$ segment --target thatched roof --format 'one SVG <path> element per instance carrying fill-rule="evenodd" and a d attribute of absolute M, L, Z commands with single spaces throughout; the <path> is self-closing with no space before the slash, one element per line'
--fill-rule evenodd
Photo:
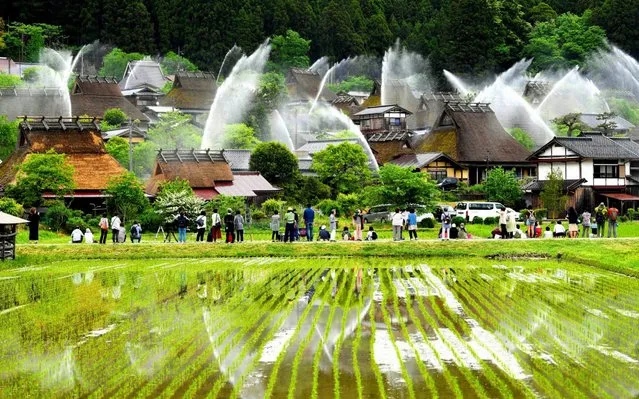
<path fill-rule="evenodd" d="M 162 151 L 157 152 L 156 165 L 154 173 L 147 185 L 147 192 L 151 194 L 157 193 L 160 183 L 180 178 L 188 181 L 192 188 L 211 188 L 216 186 L 217 182 L 233 182 L 233 174 L 229 165 L 221 153 L 216 151 L 204 150 L 184 150 Z"/>
<path fill-rule="evenodd" d="M 158 62 L 147 60 L 142 60 L 140 61 L 132 61 L 128 63 L 122 79 L 119 84 L 122 90 L 127 90 L 146 85 L 159 89 L 163 88 L 168 80 L 164 75 Z"/>
<path fill-rule="evenodd" d="M 127 172 L 111 155 L 107 153 L 96 121 L 89 121 L 83 122 L 75 118 L 41 118 L 36 120 L 20 122 L 20 130 L 19 147 L 7 160 L 0 165 L 0 184 L 7 184 L 15 181 L 18 166 L 27 160 L 33 154 L 42 154 L 52 149 L 66 155 L 66 162 L 74 167 L 73 179 L 76 185 L 76 192 L 85 190 L 100 191 L 106 189 L 108 181 L 112 178 Z"/>
<path fill-rule="evenodd" d="M 112 108 L 119 108 L 128 116 L 132 119 L 148 122 L 149 118 L 145 115 L 123 96 L 120 88 L 117 82 L 114 78 L 109 78 L 85 76 L 80 76 L 76 80 L 71 96 L 72 110 L 74 115 L 87 115 L 93 117 L 102 117 L 105 111 Z"/>
<path fill-rule="evenodd" d="M 60 88 L 52 87 L 39 87 L 23 86 L 19 87 L 0 87 L 0 114 L 6 115 L 10 121 L 25 115 L 60 115 L 66 113 L 65 107 L 63 99 L 64 93 Z"/>
<path fill-rule="evenodd" d="M 455 103 L 448 103 L 432 133 L 427 134 L 417 148 L 417 152 L 444 152 L 460 163 L 509 164 L 525 164 L 530 152 L 505 131 L 497 119 L 494 113 L 487 104 Z"/>
<path fill-rule="evenodd" d="M 290 68 L 286 78 L 286 83 L 289 89 L 289 95 L 293 98 L 303 100 L 310 100 L 315 99 L 321 85 L 322 78 L 319 73 L 300 68 Z M 321 92 L 320 99 L 329 102 L 333 101 L 336 97 L 335 93 L 324 87 Z"/>
<path fill-rule="evenodd" d="M 194 109 L 209 110 L 214 100 L 217 90 L 216 79 L 212 73 L 202 72 L 180 72 L 176 75 L 172 88 L 162 101 L 162 105 L 175 107 L 181 109 Z"/>

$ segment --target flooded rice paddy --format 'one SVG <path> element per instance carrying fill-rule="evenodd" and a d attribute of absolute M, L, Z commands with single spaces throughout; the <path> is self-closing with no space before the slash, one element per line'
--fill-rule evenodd
<path fill-rule="evenodd" d="M 125 398 L 131 397 L 354 398 L 592 397 L 633 398 L 639 393 L 639 280 L 593 268 L 557 261 L 418 260 L 295 259 L 203 260 L 67 262 L 0 272 L 0 397 L 56 397 Z"/>

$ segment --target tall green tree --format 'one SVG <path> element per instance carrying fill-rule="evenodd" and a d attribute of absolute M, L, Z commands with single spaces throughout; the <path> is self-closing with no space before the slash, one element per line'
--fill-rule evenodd
<path fill-rule="evenodd" d="M 226 149 L 254 149 L 260 142 L 255 135 L 255 130 L 243 123 L 231 124 L 225 126 L 224 135 L 222 146 Z"/>
<path fill-rule="evenodd" d="M 514 207 L 520 202 L 523 197 L 523 193 L 518 179 L 513 170 L 509 170 L 507 171 L 500 167 L 498 167 L 489 171 L 486 179 L 483 184 L 485 192 L 489 201 L 494 201 L 499 202 L 507 206 Z"/>
<path fill-rule="evenodd" d="M 160 65 L 165 75 L 173 75 L 181 71 L 190 72 L 194 72 L 198 70 L 198 66 L 194 64 L 188 59 L 171 51 L 169 51 L 163 58 Z"/>
<path fill-rule="evenodd" d="M 279 72 L 285 74 L 290 67 L 305 68 L 309 68 L 309 53 L 311 41 L 303 38 L 296 32 L 289 29 L 285 35 L 277 35 L 272 38 L 271 42 L 272 48 L 269 60 L 268 67 L 270 70 Z"/>
<path fill-rule="evenodd" d="M 129 166 L 129 144 L 127 140 L 121 137 L 113 137 L 104 145 L 108 153 L 114 157 L 123 167 L 128 168 Z"/>
<path fill-rule="evenodd" d="M 122 215 L 122 219 L 123 223 L 136 217 L 143 213 L 150 205 L 149 201 L 145 194 L 143 185 L 136 177 L 133 173 L 125 173 L 110 180 L 104 193 L 107 199 L 106 202 L 107 208 L 110 212 Z"/>
<path fill-rule="evenodd" d="M 391 164 L 386 164 L 380 168 L 379 173 L 380 184 L 371 188 L 371 193 L 375 203 L 384 203 L 396 205 L 420 204 L 430 208 L 436 203 L 439 198 L 439 192 L 435 181 L 431 180 L 427 174 L 413 172 L 411 168 L 405 168 Z"/>
<path fill-rule="evenodd" d="M 16 176 L 16 184 L 7 188 L 7 195 L 26 206 L 39 206 L 42 202 L 42 194 L 49 192 L 61 199 L 66 195 L 72 194 L 75 186 L 73 178 L 74 169 L 72 165 L 66 163 L 66 156 L 63 154 L 58 154 L 52 150 L 43 154 L 30 154 L 26 160 L 18 168 L 18 172 Z"/>
<path fill-rule="evenodd" d="M 127 53 L 118 48 L 115 48 L 105 56 L 103 61 L 103 65 L 99 72 L 99 76 L 105 76 L 114 77 L 118 79 L 122 78 L 126 69 L 127 64 L 132 61 L 143 60 L 144 55 L 136 52 L 132 53 Z"/>
<path fill-rule="evenodd" d="M 103 28 L 102 39 L 108 43 L 116 45 L 126 52 L 132 52 L 153 53 L 156 47 L 154 43 L 154 32 L 151 17 L 143 1 L 139 0 L 110 0 L 104 3 Z"/>
<path fill-rule="evenodd" d="M 324 55 L 332 57 L 337 60 L 364 53 L 365 48 L 364 41 L 359 33 L 356 31 L 350 14 L 345 12 L 343 2 L 335 0 L 330 0 L 327 5 L 323 10 L 320 19 L 321 23 L 318 32 L 318 43 L 322 49 Z"/>
<path fill-rule="evenodd" d="M 268 181 L 278 186 L 294 183 L 294 180 L 299 177 L 299 167 L 297 157 L 285 146 L 278 142 L 265 142 L 257 144 L 251 155 L 249 164 L 251 170 L 259 171 Z"/>
<path fill-rule="evenodd" d="M 334 198 L 339 193 L 347 194 L 355 192 L 361 189 L 371 179 L 371 173 L 369 169 L 369 159 L 360 145 L 345 142 L 338 145 L 329 145 L 325 150 L 315 153 L 313 157 L 312 168 L 318 175 L 319 179 L 325 184 L 332 188 Z"/>
<path fill-rule="evenodd" d="M 639 20 L 639 0 L 606 0 L 602 5 L 593 12 L 593 21 L 606 30 L 608 37 L 614 44 L 619 46 L 635 58 L 639 58 L 639 27 L 636 25 Z"/>

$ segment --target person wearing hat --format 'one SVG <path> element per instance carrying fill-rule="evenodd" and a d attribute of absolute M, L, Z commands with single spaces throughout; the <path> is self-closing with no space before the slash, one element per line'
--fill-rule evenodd
<path fill-rule="evenodd" d="M 608 215 L 608 209 L 602 201 L 599 206 L 596 207 L 594 211 L 595 215 L 595 219 L 598 227 L 597 231 L 598 237 L 602 238 L 604 237 L 604 233 L 606 222 Z"/>
<path fill-rule="evenodd" d="M 319 235 L 319 239 L 322 241 L 329 241 L 330 239 L 330 234 L 326 228 L 325 224 L 320 227 Z"/>
<path fill-rule="evenodd" d="M 292 243 L 295 239 L 295 226 L 296 222 L 295 218 L 296 218 L 292 207 L 288 207 L 286 214 L 284 215 L 285 225 L 285 229 L 284 242 L 290 242 Z"/>
<path fill-rule="evenodd" d="M 224 218 L 225 229 L 226 237 L 226 242 L 229 243 L 234 243 L 235 239 L 234 232 L 234 217 L 233 212 L 231 208 L 228 208 L 227 213 Z"/>
<path fill-rule="evenodd" d="M 459 231 L 455 223 L 452 223 L 449 233 L 449 238 L 451 239 L 455 239 L 459 238 Z"/>

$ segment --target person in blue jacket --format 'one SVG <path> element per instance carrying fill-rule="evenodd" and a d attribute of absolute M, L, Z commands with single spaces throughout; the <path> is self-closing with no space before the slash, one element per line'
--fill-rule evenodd
<path fill-rule="evenodd" d="M 307 238 L 308 241 L 313 241 L 313 229 L 315 214 L 314 210 L 312 209 L 310 204 L 309 204 L 304 211 L 303 216 L 304 221 L 305 223 Z"/>
<path fill-rule="evenodd" d="M 414 208 L 411 208 L 408 215 L 407 220 L 408 229 L 410 241 L 414 239 L 417 240 L 417 217 Z"/>

